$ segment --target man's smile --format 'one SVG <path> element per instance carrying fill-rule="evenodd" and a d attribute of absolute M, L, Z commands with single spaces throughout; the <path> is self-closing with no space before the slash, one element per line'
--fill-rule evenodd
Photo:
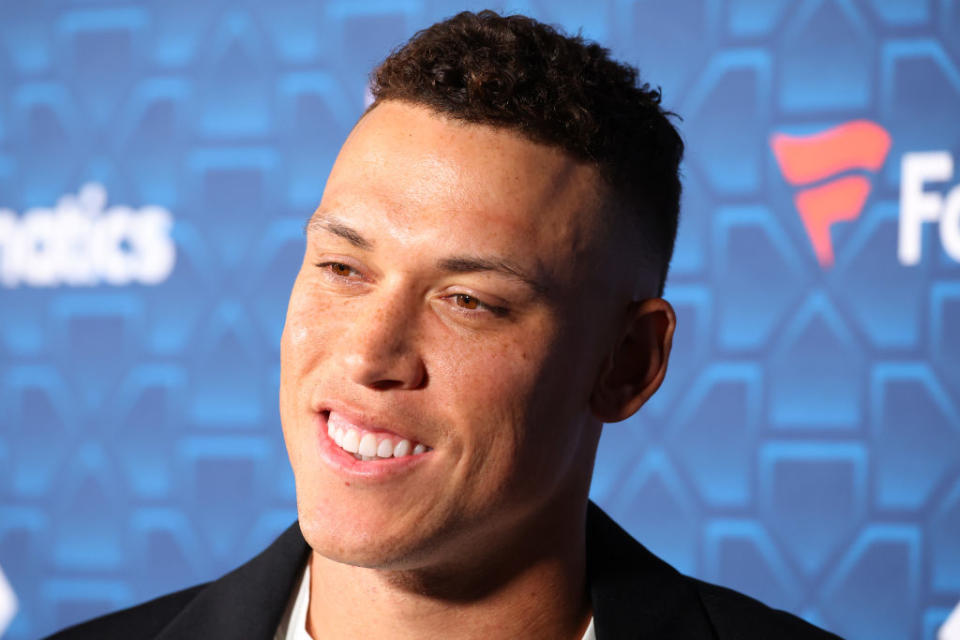
<path fill-rule="evenodd" d="M 420 455 L 431 450 L 423 444 L 393 433 L 381 430 L 372 430 L 352 421 L 340 412 L 327 412 L 327 434 L 341 449 L 354 455 L 357 460 L 368 461 L 403 457 L 413 455 Z"/>
<path fill-rule="evenodd" d="M 394 430 L 383 427 L 384 422 L 367 417 L 364 413 L 339 406 L 335 407 L 322 407 L 316 413 L 316 435 L 318 439 L 320 457 L 325 466 L 353 481 L 381 481 L 403 474 L 433 457 L 433 448 L 423 443 L 409 430 L 398 427 Z"/>

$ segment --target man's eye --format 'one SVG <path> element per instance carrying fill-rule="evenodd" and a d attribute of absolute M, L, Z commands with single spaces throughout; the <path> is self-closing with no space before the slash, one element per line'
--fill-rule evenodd
<path fill-rule="evenodd" d="M 354 277 L 358 275 L 357 271 L 345 263 L 333 262 L 327 262 L 325 263 L 317 263 L 316 266 L 327 271 L 334 276 L 346 278 Z"/>
<path fill-rule="evenodd" d="M 508 308 L 487 304 L 470 294 L 453 294 L 451 298 L 456 306 L 465 312 L 490 313 L 498 317 L 508 316 L 509 312 Z"/>
<path fill-rule="evenodd" d="M 473 310 L 481 306 L 481 303 L 474 297 L 464 294 L 458 294 L 454 296 L 457 305 L 463 308 Z"/>

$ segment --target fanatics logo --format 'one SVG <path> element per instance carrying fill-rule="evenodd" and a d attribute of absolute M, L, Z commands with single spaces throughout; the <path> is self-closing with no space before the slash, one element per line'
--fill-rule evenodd
<path fill-rule="evenodd" d="M 834 256 L 829 228 L 836 222 L 856 220 L 861 213 L 871 189 L 870 179 L 856 171 L 876 172 L 882 167 L 891 146 L 891 138 L 888 132 L 876 123 L 857 119 L 811 135 L 801 136 L 776 133 L 770 138 L 770 144 L 785 180 L 793 186 L 801 187 L 795 195 L 794 200 L 818 261 L 824 269 L 833 266 Z"/>

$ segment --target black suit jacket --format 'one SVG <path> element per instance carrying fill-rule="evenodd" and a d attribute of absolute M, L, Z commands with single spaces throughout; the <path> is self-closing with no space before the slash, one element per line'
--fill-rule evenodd
<path fill-rule="evenodd" d="M 684 576 L 639 544 L 593 503 L 589 505 L 587 525 L 587 567 L 597 640 L 698 638 L 722 640 L 733 639 L 774 639 L 781 640 L 838 638 L 787 613 L 769 608 L 759 602 L 734 591 Z M 51 636 L 51 640 L 124 639 L 171 640 L 175 639 L 272 640 L 308 554 L 308 547 L 296 522 L 259 555 L 224 577 L 74 626 Z"/>

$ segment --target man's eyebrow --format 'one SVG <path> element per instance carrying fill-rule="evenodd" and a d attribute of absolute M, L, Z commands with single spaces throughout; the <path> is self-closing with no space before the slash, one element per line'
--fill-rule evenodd
<path fill-rule="evenodd" d="M 312 230 L 324 230 L 340 237 L 346 240 L 356 247 L 365 250 L 370 250 L 375 246 L 373 242 L 365 238 L 356 230 L 333 217 L 319 214 L 314 214 L 307 222 L 304 228 L 305 234 Z"/>
<path fill-rule="evenodd" d="M 521 281 L 533 289 L 539 295 L 544 295 L 547 291 L 547 285 L 526 272 L 518 266 L 502 260 L 471 256 L 457 256 L 442 259 L 437 263 L 440 270 L 456 273 L 465 273 L 490 271 L 496 272 Z"/>
<path fill-rule="evenodd" d="M 490 271 L 502 274 L 522 282 L 531 288 L 538 295 L 545 295 L 548 286 L 516 265 L 504 260 L 472 256 L 455 256 L 442 259 L 437 263 L 440 270 L 455 273 L 468 273 Z M 371 250 L 374 246 L 373 242 L 363 237 L 359 232 L 332 216 L 318 213 L 312 216 L 307 222 L 304 229 L 305 234 L 311 230 L 323 230 L 343 238 L 358 248 L 365 250 Z"/>

